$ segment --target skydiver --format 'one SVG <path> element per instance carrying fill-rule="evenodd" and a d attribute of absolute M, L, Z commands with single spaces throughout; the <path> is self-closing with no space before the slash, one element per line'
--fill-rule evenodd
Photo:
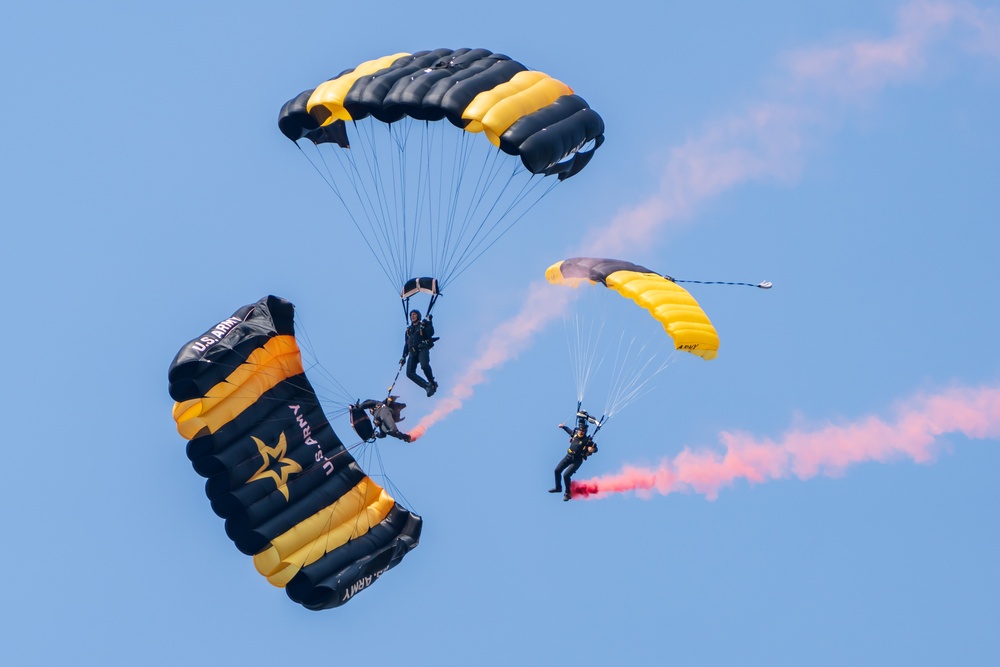
<path fill-rule="evenodd" d="M 398 396 L 390 396 L 383 401 L 377 401 L 369 398 L 358 405 L 362 408 L 371 412 L 374 424 L 378 429 L 375 438 L 383 438 L 388 435 L 410 443 L 412 439 L 409 434 L 399 431 L 396 423 L 405 419 L 400 413 L 407 404 L 397 402 Z"/>
<path fill-rule="evenodd" d="M 410 324 L 405 331 L 404 338 L 404 345 L 400 365 L 407 364 L 407 377 L 421 388 L 426 390 L 426 394 L 429 398 L 437 391 L 438 385 L 434 378 L 429 359 L 429 351 L 439 338 L 434 336 L 434 331 L 431 314 L 421 321 L 421 313 L 417 310 L 411 310 L 409 314 Z M 426 379 L 416 373 L 418 361 Z"/>
<path fill-rule="evenodd" d="M 555 487 L 549 490 L 550 493 L 558 493 L 564 490 L 561 485 L 565 485 L 564 501 L 568 501 L 572 498 L 571 489 L 571 478 L 587 458 L 598 451 L 597 444 L 588 434 L 588 422 L 600 425 L 599 421 L 589 415 L 584 411 L 579 411 L 577 415 L 577 426 L 575 430 L 569 428 L 563 423 L 557 426 L 570 435 L 570 444 L 567 453 L 554 470 L 555 480 Z"/>

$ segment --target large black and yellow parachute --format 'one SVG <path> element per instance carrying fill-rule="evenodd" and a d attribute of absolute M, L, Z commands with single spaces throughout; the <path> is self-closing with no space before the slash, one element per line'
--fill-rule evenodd
<path fill-rule="evenodd" d="M 392 54 L 359 64 L 287 101 L 279 113 L 279 130 L 300 147 L 316 145 L 316 157 L 310 159 L 344 205 L 395 288 L 406 298 L 406 282 L 417 276 L 432 276 L 442 288 L 472 263 L 548 191 L 535 177 L 556 176 L 551 184 L 577 175 L 591 160 L 604 138 L 604 120 L 567 84 L 491 50 L 462 48 Z"/>
<path fill-rule="evenodd" d="M 293 600 L 312 610 L 338 607 L 369 586 L 418 544 L 423 519 L 402 507 L 358 466 L 330 425 L 305 374 L 293 327 L 294 305 L 278 297 L 269 296 L 244 307 L 180 349 L 169 369 L 169 393 L 176 402 L 173 413 L 179 433 L 188 440 L 187 454 L 196 472 L 207 479 L 205 488 L 213 510 L 225 520 L 225 531 L 241 552 L 252 556 L 256 569 Z"/>

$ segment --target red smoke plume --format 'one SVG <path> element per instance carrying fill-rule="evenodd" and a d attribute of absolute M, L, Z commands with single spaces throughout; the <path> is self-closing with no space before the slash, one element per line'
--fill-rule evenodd
<path fill-rule="evenodd" d="M 805 480 L 821 474 L 835 476 L 851 465 L 868 461 L 886 462 L 894 459 L 909 458 L 919 463 L 929 462 L 940 447 L 940 436 L 954 432 L 975 439 L 1000 438 L 1000 386 L 956 387 L 931 395 L 917 395 L 898 406 L 893 420 L 870 416 L 852 423 L 838 425 L 830 424 L 812 431 L 793 430 L 786 433 L 777 441 L 744 433 L 720 433 L 722 452 L 705 448 L 696 450 L 686 448 L 671 460 L 665 460 L 655 469 L 625 465 L 620 473 L 572 483 L 573 497 L 605 497 L 613 493 L 635 492 L 641 497 L 693 491 L 714 500 L 721 488 L 741 479 L 756 483 L 793 477 Z"/>

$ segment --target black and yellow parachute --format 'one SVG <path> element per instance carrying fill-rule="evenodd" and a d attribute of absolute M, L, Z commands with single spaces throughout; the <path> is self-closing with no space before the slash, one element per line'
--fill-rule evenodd
<path fill-rule="evenodd" d="M 206 491 L 214 511 L 225 520 L 225 530 L 240 551 L 251 556 L 258 571 L 293 600 L 314 611 L 340 606 L 371 584 L 417 546 L 423 519 L 400 506 L 384 489 L 367 476 L 341 442 L 327 420 L 309 381 L 305 376 L 293 326 L 293 304 L 272 295 L 240 309 L 201 336 L 187 343 L 177 354 L 168 371 L 170 396 L 176 401 L 173 412 L 179 433 L 188 440 L 187 454 L 198 474 L 207 478 Z"/>
<path fill-rule="evenodd" d="M 648 311 L 663 327 L 674 343 L 675 349 L 687 352 L 707 360 L 716 358 L 719 347 L 719 336 L 707 315 L 690 293 L 671 279 L 644 267 L 622 260 L 595 258 L 573 258 L 558 262 L 546 269 L 546 278 L 550 284 L 576 286 L 583 281 L 593 284 L 600 284 L 620 294 Z"/>
<path fill-rule="evenodd" d="M 397 291 L 416 275 L 431 276 L 443 287 L 491 245 L 546 192 L 532 176 L 557 176 L 559 182 L 577 174 L 589 163 L 604 139 L 604 120 L 565 83 L 490 50 L 463 48 L 393 54 L 361 63 L 287 101 L 280 111 L 278 125 L 282 133 L 301 147 L 315 144 L 317 157 L 310 159 L 343 204 Z"/>

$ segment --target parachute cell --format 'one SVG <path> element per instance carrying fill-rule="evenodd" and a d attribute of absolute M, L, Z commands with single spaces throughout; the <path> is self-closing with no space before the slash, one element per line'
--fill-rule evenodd
<path fill-rule="evenodd" d="M 226 521 L 226 533 L 243 553 L 253 556 L 255 566 L 274 586 L 283 587 L 290 598 L 313 610 L 338 607 L 402 560 L 403 556 L 418 545 L 422 518 L 403 508 L 361 469 L 330 426 L 304 370 L 294 332 L 292 303 L 271 295 L 243 308 L 179 350 L 168 372 L 170 396 L 176 401 L 173 413 L 179 433 L 188 440 L 187 454 L 196 472 L 207 478 L 206 491 L 214 511 Z"/>

